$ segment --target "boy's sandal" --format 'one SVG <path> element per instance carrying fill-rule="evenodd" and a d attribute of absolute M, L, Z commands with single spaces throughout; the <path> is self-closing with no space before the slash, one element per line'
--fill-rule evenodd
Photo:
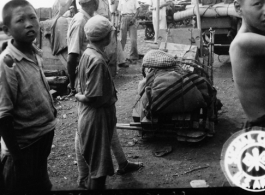
<path fill-rule="evenodd" d="M 167 154 L 171 153 L 173 149 L 172 146 L 165 146 L 167 147 L 163 147 L 163 148 L 156 151 L 153 151 L 153 155 L 157 157 L 161 157 L 166 155 Z"/>
<path fill-rule="evenodd" d="M 134 172 L 139 170 L 144 167 L 143 163 L 141 162 L 132 162 L 128 161 L 127 165 L 122 169 L 118 169 L 116 173 L 118 175 L 125 175 L 123 174 Z"/>

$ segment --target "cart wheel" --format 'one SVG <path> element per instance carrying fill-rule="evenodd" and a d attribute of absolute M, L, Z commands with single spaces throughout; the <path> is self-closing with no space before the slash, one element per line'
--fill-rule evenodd
<path fill-rule="evenodd" d="M 153 27 L 151 26 L 146 26 L 145 33 L 146 40 L 147 39 L 152 39 L 153 38 L 155 33 Z"/>

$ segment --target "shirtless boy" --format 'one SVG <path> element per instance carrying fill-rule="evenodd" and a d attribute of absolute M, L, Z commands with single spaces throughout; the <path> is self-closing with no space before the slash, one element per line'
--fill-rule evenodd
<path fill-rule="evenodd" d="M 265 0 L 236 0 L 234 3 L 236 10 L 242 18 L 242 25 L 230 47 L 230 55 L 234 80 L 236 89 L 238 95 L 244 111 L 247 117 L 248 122 L 247 124 L 251 126 L 265 126 L 265 55 Z"/>

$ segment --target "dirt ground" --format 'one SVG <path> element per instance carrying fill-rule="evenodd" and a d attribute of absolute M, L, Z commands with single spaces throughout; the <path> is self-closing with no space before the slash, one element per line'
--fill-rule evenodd
<path fill-rule="evenodd" d="M 154 188 L 191 188 L 190 181 L 199 179 L 205 180 L 210 187 L 220 187 L 228 185 L 220 167 L 220 158 L 222 147 L 226 140 L 235 132 L 241 129 L 244 121 L 245 117 L 238 99 L 236 95 L 232 79 L 231 66 L 228 56 L 215 56 L 214 71 L 214 85 L 218 91 L 218 97 L 224 105 L 219 113 L 219 122 L 216 126 L 216 132 L 213 137 L 205 139 L 198 143 L 192 143 L 178 142 L 174 136 L 152 136 L 147 139 L 143 139 L 137 135 L 136 131 L 122 130 L 118 130 L 120 140 L 127 158 L 131 161 L 144 163 L 144 168 L 137 172 L 121 176 L 115 175 L 107 179 L 107 189 Z M 59 101 L 55 104 L 58 110 L 58 124 L 56 129 L 54 142 L 48 163 L 50 177 L 54 185 L 54 189 L 76 189 L 77 167 L 75 160 L 74 141 L 74 137 L 77 126 L 77 103 L 72 99 L 69 100 Z M 132 65 L 128 68 L 118 70 L 118 74 L 115 79 L 115 84 L 118 91 L 117 114 L 119 124 L 132 122 L 132 109 L 135 99 L 138 82 L 142 79 L 141 72 L 141 61 L 136 65 Z M 144 30 L 138 30 L 138 43 L 139 53 L 143 53 L 150 49 L 148 45 L 144 41 Z M 153 156 L 152 151 L 165 146 L 173 146 L 173 152 L 163 157 L 157 157 Z M 190 171 L 199 167 L 207 167 L 205 169 Z M 116 167 L 116 160 L 112 158 Z M 131 144 L 133 141 L 135 145 Z"/>

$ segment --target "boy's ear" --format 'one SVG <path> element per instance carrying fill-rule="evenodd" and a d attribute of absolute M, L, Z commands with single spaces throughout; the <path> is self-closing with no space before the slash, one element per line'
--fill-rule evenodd
<path fill-rule="evenodd" d="M 234 6 L 237 13 L 241 16 L 242 16 L 242 12 L 240 3 L 236 0 L 234 2 Z"/>
<path fill-rule="evenodd" d="M 2 25 L 4 26 L 2 27 L 5 34 L 9 36 L 11 36 L 10 31 L 9 33 L 9 29 L 6 25 Z"/>

